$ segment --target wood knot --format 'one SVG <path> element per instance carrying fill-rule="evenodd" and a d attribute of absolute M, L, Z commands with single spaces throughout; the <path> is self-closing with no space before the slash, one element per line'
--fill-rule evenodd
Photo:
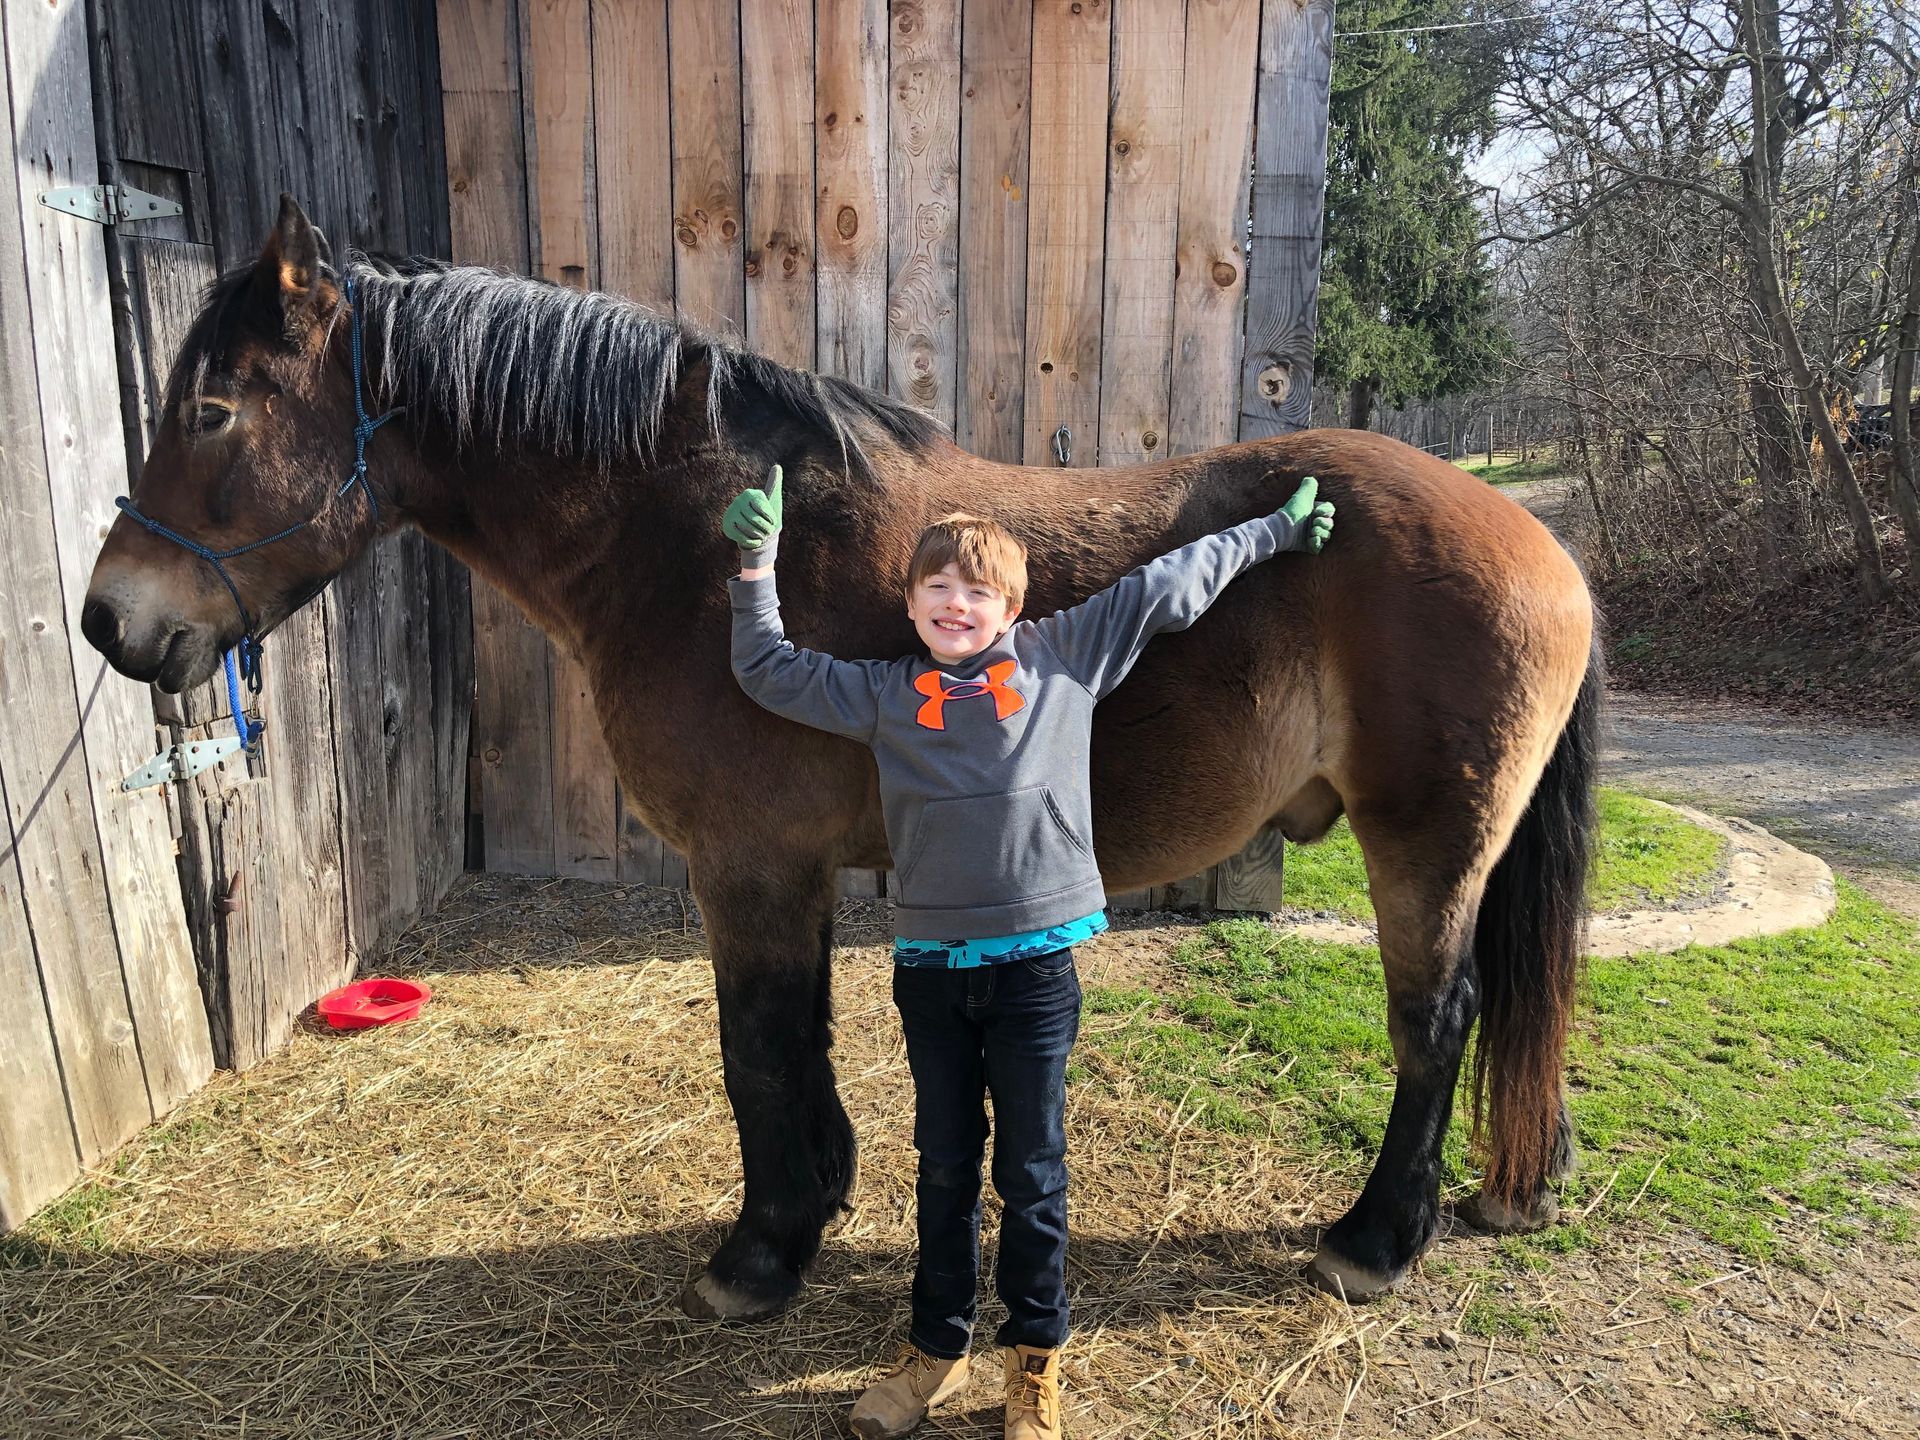
<path fill-rule="evenodd" d="M 1114 148 L 1117 155 L 1124 156 L 1130 153 L 1131 147 L 1130 141 L 1123 139 L 1117 141 Z"/>
<path fill-rule="evenodd" d="M 698 236 L 692 225 L 683 220 L 676 224 L 675 233 L 677 241 L 688 248 L 697 248 Z"/>
<path fill-rule="evenodd" d="M 1143 449 L 1151 451 L 1156 448 L 1160 440 L 1156 431 L 1148 430 L 1142 434 L 1141 441 Z"/>
<path fill-rule="evenodd" d="M 1290 369 L 1286 362 L 1277 362 L 1260 371 L 1258 383 L 1261 394 L 1267 399 L 1276 403 L 1284 399 L 1290 387 Z"/>
<path fill-rule="evenodd" d="M 837 112 L 829 112 L 824 118 L 824 125 L 830 129 L 837 125 L 838 121 Z"/>
<path fill-rule="evenodd" d="M 842 205 L 836 214 L 835 227 L 842 240 L 849 241 L 856 235 L 859 227 L 859 219 L 857 211 L 851 205 Z"/>
<path fill-rule="evenodd" d="M 1238 272 L 1235 266 L 1225 261 L 1215 261 L 1212 267 L 1211 273 L 1215 284 L 1222 288 L 1231 287 L 1237 279 Z"/>
<path fill-rule="evenodd" d="M 720 229 L 723 240 L 731 241 L 738 233 L 737 223 L 733 219 L 729 218 L 722 221 Z"/>

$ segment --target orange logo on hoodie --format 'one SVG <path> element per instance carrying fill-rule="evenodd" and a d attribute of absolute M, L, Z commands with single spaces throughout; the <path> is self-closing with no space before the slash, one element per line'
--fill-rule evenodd
<path fill-rule="evenodd" d="M 1006 683 L 1017 667 L 1017 661 L 1008 660 L 989 665 L 981 678 L 963 681 L 948 689 L 943 686 L 943 677 L 937 672 L 929 671 L 914 680 L 914 690 L 929 697 L 918 709 L 916 719 L 921 726 L 936 731 L 944 730 L 943 708 L 947 701 L 991 694 L 994 700 L 997 720 L 1003 720 L 1023 709 L 1026 703 L 1023 697 Z"/>

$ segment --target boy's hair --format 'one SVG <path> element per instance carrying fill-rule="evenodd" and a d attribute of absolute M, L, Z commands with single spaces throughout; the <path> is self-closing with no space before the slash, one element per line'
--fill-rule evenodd
<path fill-rule="evenodd" d="M 1001 591 L 1014 608 L 1023 604 L 1028 579 L 1025 548 L 1008 530 L 993 520 L 955 512 L 933 522 L 921 534 L 909 565 L 906 587 L 909 594 L 924 580 L 954 563 L 967 580 L 988 583 Z"/>

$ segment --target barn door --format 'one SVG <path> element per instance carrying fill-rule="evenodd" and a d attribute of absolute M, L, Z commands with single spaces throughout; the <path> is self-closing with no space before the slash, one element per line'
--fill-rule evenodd
<path fill-rule="evenodd" d="M 228 761 L 175 791 L 186 908 L 220 1064 L 244 1067 L 274 1050 L 306 1007 L 436 903 L 461 868 L 471 641 L 464 571 L 413 534 L 383 539 L 269 639 L 262 706 L 268 725 L 258 758 Z M 127 451 L 135 470 L 158 425 L 167 372 L 209 282 L 256 256 L 284 191 L 297 195 L 343 260 L 347 249 L 444 254 L 446 223 L 432 9 L 404 0 L 304 0 L 298 7 L 247 0 L 92 0 L 103 176 L 178 205 L 180 215 L 115 228 L 105 241 L 116 291 Z M 222 684 L 159 700 L 159 715 L 174 740 L 233 733 Z M 369 454 L 379 481 L 379 441 Z"/>
<path fill-rule="evenodd" d="M 324 610 L 312 605 L 291 619 L 271 638 L 262 703 L 269 722 L 257 758 L 235 757 L 170 790 L 179 837 L 185 918 L 191 932 L 218 1060 L 224 1066 L 245 1066 L 272 1050 L 316 993 L 344 976 L 350 967 L 342 878 L 342 843 Z M 104 178 L 180 206 L 180 215 L 115 226 L 105 238 L 116 304 L 128 469 L 135 477 L 156 430 L 169 366 L 208 286 L 224 268 L 240 263 L 266 232 L 252 166 L 212 166 L 205 149 L 208 132 L 250 134 L 251 124 L 222 105 L 222 81 L 251 58 L 224 32 L 218 8 L 174 0 L 95 0 L 95 68 L 101 79 L 100 158 Z M 234 734 L 223 684 L 216 682 L 175 698 L 154 692 L 156 712 L 172 743 Z"/>
<path fill-rule="evenodd" d="M 180 893 L 168 798 L 157 789 L 123 794 L 118 781 L 156 751 L 154 718 L 146 691 L 114 675 L 80 635 L 76 617 L 98 545 L 126 480 L 104 232 L 97 224 L 41 203 L 45 192 L 95 185 L 99 178 L 86 17 L 79 0 L 0 7 L 9 179 L 0 189 L 0 636 L 0 786 L 6 818 L 0 833 L 0 1230 L 18 1222 L 207 1078 L 213 1062 Z"/>

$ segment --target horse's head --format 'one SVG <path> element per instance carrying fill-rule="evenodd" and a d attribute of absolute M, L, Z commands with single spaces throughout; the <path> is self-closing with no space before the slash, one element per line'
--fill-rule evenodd
<path fill-rule="evenodd" d="M 96 561 L 80 622 L 85 636 L 119 672 L 174 693 L 210 678 L 225 651 L 249 633 L 258 640 L 324 587 L 374 535 L 381 520 L 370 493 L 342 486 L 354 476 L 355 409 L 348 323 L 341 286 L 321 259 L 318 234 L 296 202 L 283 195 L 279 219 L 256 265 L 227 275 L 211 291 L 173 364 L 157 435 L 126 511 L 114 521 Z"/>

